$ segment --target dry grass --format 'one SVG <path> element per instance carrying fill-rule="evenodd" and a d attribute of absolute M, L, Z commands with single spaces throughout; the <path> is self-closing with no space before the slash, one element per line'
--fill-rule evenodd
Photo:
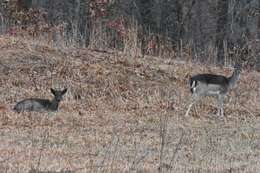
<path fill-rule="evenodd" d="M 259 80 L 260 74 L 256 72 L 243 72 L 237 88 L 231 92 L 225 103 L 226 123 L 213 116 L 216 111 L 215 100 L 211 98 L 207 98 L 197 107 L 200 113 L 197 117 L 192 110 L 190 118 L 183 118 L 190 94 L 187 85 L 187 81 L 190 75 L 200 72 L 211 72 L 228 75 L 232 74 L 232 69 L 226 68 L 221 69 L 216 67 L 177 61 L 170 59 L 152 57 L 134 58 L 129 58 L 118 52 L 101 52 L 85 49 L 56 50 L 47 46 L 31 45 L 29 41 L 20 40 L 14 38 L 0 37 L 0 76 L 0 168 L 1 172 L 11 173 L 16 172 L 66 173 L 107 172 L 210 172 L 218 173 L 239 172 L 253 173 L 260 172 L 260 137 Z M 51 98 L 50 87 L 63 88 L 68 86 L 69 90 L 60 106 L 60 111 L 55 113 L 28 113 L 16 114 L 11 109 L 15 102 L 27 97 L 34 97 Z"/>

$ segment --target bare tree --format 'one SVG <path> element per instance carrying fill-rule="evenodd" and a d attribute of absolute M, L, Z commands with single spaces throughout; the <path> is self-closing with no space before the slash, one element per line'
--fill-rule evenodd
<path fill-rule="evenodd" d="M 225 41 L 227 37 L 226 36 L 227 32 L 228 14 L 228 9 L 229 1 L 223 0 L 218 0 L 217 9 L 217 22 L 216 35 L 216 39 L 217 55 L 217 60 L 219 64 L 224 64 L 224 41 Z"/>
<path fill-rule="evenodd" d="M 257 38 L 260 39 L 260 15 L 258 15 L 258 20 L 257 27 Z M 260 70 L 260 54 L 257 55 L 257 59 L 256 66 L 257 70 Z M 258 0 L 258 14 L 260 13 L 260 0 Z"/>
<path fill-rule="evenodd" d="M 29 10 L 27 9 L 31 8 L 32 4 L 32 0 L 17 0 L 17 4 L 18 10 Z"/>

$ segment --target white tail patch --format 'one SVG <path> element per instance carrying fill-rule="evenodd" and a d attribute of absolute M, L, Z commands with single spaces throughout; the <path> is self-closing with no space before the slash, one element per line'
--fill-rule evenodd
<path fill-rule="evenodd" d="M 191 88 L 195 88 L 196 82 L 195 80 L 194 80 L 191 85 Z"/>
<path fill-rule="evenodd" d="M 191 88 L 192 93 L 194 93 L 196 90 L 196 81 L 194 81 L 196 80 L 192 81 Z"/>

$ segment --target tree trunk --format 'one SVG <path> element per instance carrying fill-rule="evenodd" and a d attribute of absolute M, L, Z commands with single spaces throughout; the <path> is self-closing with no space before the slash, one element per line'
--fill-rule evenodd
<path fill-rule="evenodd" d="M 177 40 L 179 43 L 180 45 L 180 40 L 182 39 L 183 33 L 183 8 L 182 10 L 183 6 L 182 2 L 181 2 L 177 0 L 176 3 L 176 13 L 177 23 L 178 21 L 177 26 L 178 24 L 177 28 L 178 28 L 177 32 L 178 36 L 177 34 Z"/>
<path fill-rule="evenodd" d="M 257 31 L 257 36 L 259 40 L 260 38 L 260 14 L 258 17 Z M 258 0 L 258 9 L 260 9 L 260 0 Z"/>
<path fill-rule="evenodd" d="M 24 10 L 27 11 L 30 7 L 31 9 L 32 4 L 32 0 L 17 0 L 17 7 L 20 12 L 20 10 Z"/>
<path fill-rule="evenodd" d="M 257 26 L 257 38 L 260 39 L 260 16 L 259 14 L 257 21 L 258 19 Z M 257 57 L 256 62 L 256 70 L 259 71 L 260 71 L 260 55 L 258 52 L 256 59 Z M 258 9 L 260 9 L 260 0 L 258 0 Z"/>
<path fill-rule="evenodd" d="M 225 64 L 224 63 L 224 42 L 227 38 L 226 37 L 227 30 L 228 16 L 228 1 L 224 0 L 218 0 L 217 10 L 217 23 L 216 38 L 217 56 L 217 62 L 221 65 Z"/>

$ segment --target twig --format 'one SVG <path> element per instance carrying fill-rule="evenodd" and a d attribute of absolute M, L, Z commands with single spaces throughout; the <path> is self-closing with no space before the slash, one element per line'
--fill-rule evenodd
<path fill-rule="evenodd" d="M 177 145 L 174 151 L 170 162 L 169 165 L 172 165 L 172 163 L 175 159 L 177 155 L 177 152 L 181 149 L 181 145 L 183 141 L 184 135 L 184 131 L 182 130 L 181 136 L 178 143 L 177 144 Z"/>
<path fill-rule="evenodd" d="M 113 147 L 113 142 L 117 136 L 114 132 L 112 138 L 112 139 L 110 143 L 108 148 L 107 149 L 104 157 L 101 163 L 101 164 L 100 168 L 104 168 L 105 167 L 104 164 L 107 159 L 108 158 L 109 158 L 110 153 L 111 155 L 112 145 Z"/>
<path fill-rule="evenodd" d="M 111 168 L 111 172 L 113 172 L 113 167 L 114 163 L 117 150 L 118 149 L 119 139 L 117 135 L 116 136 L 115 128 L 113 128 L 113 135 L 114 133 L 116 137 L 117 136 L 117 137 L 116 141 L 117 139 L 115 146 L 112 158 L 111 164 L 110 168 L 111 166 L 110 170 Z"/>
<path fill-rule="evenodd" d="M 164 154 L 163 150 L 164 151 L 166 136 L 167 130 L 167 126 L 168 118 L 164 113 L 164 116 L 160 117 L 160 133 L 161 143 L 160 154 L 159 169 L 159 173 L 163 172 L 162 171 L 162 167 Z"/>
<path fill-rule="evenodd" d="M 39 170 L 41 160 L 42 156 L 42 153 L 46 142 L 49 136 L 49 132 L 48 134 L 47 130 L 45 130 L 45 134 L 42 141 L 41 150 L 40 148 L 40 153 L 37 164 L 37 170 Z"/>

